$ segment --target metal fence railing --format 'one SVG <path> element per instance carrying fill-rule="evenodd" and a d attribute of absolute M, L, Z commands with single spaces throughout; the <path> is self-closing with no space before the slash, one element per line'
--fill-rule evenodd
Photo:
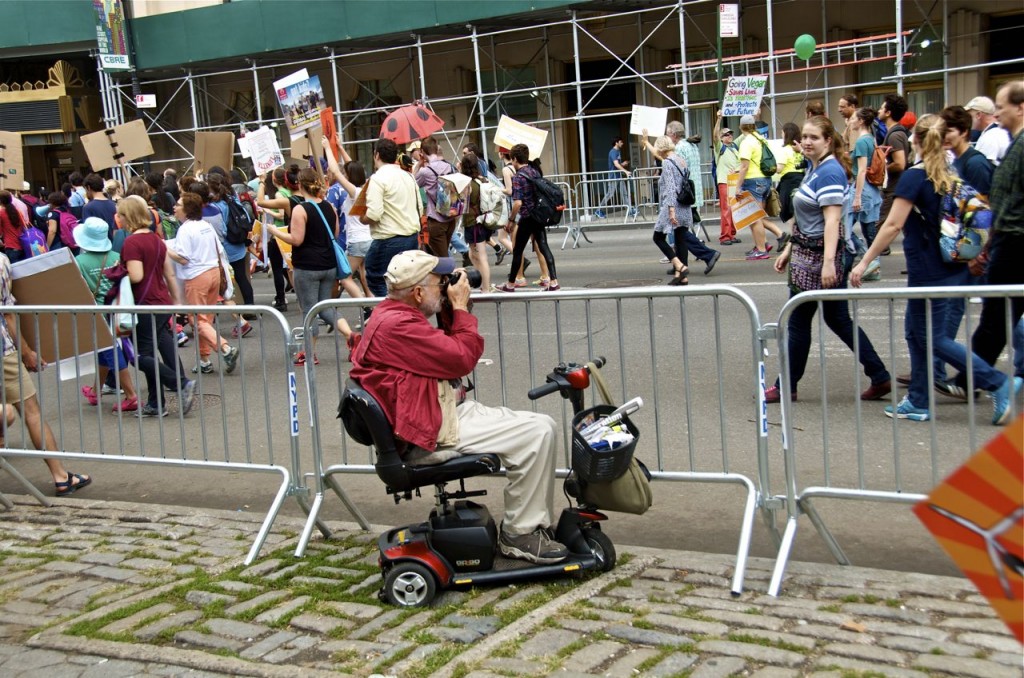
<path fill-rule="evenodd" d="M 838 563 L 846 565 L 851 563 L 814 504 L 814 499 L 858 500 L 872 502 L 914 503 L 923 499 L 940 480 L 962 464 L 991 435 L 990 410 L 975 412 L 982 397 L 976 396 L 972 370 L 976 358 L 966 351 L 967 407 L 936 394 L 933 362 L 935 337 L 950 328 L 932 326 L 932 304 L 939 299 L 955 300 L 965 305 L 960 342 L 968 346 L 978 322 L 976 304 L 967 303 L 970 297 L 1024 297 L 1024 289 L 1007 286 L 965 286 L 804 292 L 792 298 L 782 308 L 777 325 L 786 492 L 778 497 L 786 502 L 787 522 L 768 593 L 778 595 L 801 515 L 807 516 Z M 900 372 L 911 372 L 902 321 L 907 315 L 903 303 L 920 299 L 925 307 L 926 363 L 929 419 L 926 423 L 885 417 L 883 407 L 896 408 L 899 400 L 897 377 Z M 864 402 L 857 395 L 869 386 L 853 354 L 825 329 L 824 305 L 847 302 L 853 322 L 854 349 L 864 351 L 858 331 L 863 329 L 892 376 L 892 392 L 882 401 Z M 813 390 L 806 385 L 798 390 L 799 401 L 793 402 L 789 395 L 797 391 L 790 374 L 791 318 L 809 305 L 816 305 L 816 342 L 810 351 L 808 365 L 817 367 L 805 382 L 818 382 Z M 1006 304 L 1007 337 L 1012 337 L 1010 304 Z M 1014 360 L 1007 360 L 1008 379 L 1013 380 Z M 1015 414 L 1021 410 L 1012 397 L 1010 407 Z M 952 367 L 945 366 L 950 378 L 956 373 Z"/>
<path fill-rule="evenodd" d="M 19 387 L 34 385 L 41 419 L 52 431 L 56 449 L 36 449 L 25 416 L 6 428 L 0 465 L 29 489 L 32 485 L 9 464 L 6 458 L 23 457 L 70 459 L 279 475 L 280 484 L 245 562 L 250 564 L 258 554 L 286 497 L 301 497 L 303 473 L 300 452 L 296 379 L 291 357 L 295 351 L 286 319 L 277 311 L 263 306 L 148 306 L 118 307 L 118 311 L 138 313 L 138 323 L 129 338 L 135 355 L 124 374 L 113 369 L 113 390 L 138 391 L 138 410 L 111 409 L 124 395 L 104 395 L 97 374 L 102 366 L 94 348 L 112 345 L 104 314 L 111 308 L 91 306 L 17 306 L 4 309 L 31 339 L 27 348 L 38 354 L 72 356 L 43 368 L 36 377 L 27 372 L 19 375 Z M 213 352 L 209 373 L 197 368 L 201 355 L 197 336 L 183 349 L 172 343 L 162 361 L 168 368 L 157 372 L 155 387 L 160 390 L 163 416 L 140 416 L 149 391 L 140 352 L 139 333 L 158 334 L 157 319 L 195 312 L 211 315 L 213 328 L 238 351 L 236 364 L 229 374 L 224 358 Z M 249 315 L 249 334 L 243 338 L 232 334 L 242 313 Z M 182 410 L 191 390 L 192 406 L 188 413 Z M 90 390 L 98 405 L 92 405 L 82 389 Z M 0 392 L 0 405 L 8 405 L 6 392 Z M 62 315 L 71 322 L 55 322 Z M 24 402 L 10 403 L 23 410 Z M 96 477 L 97 485 L 110 481 Z M 41 493 L 28 490 L 43 501 Z M 194 390 L 185 386 L 194 380 Z"/>
<path fill-rule="evenodd" d="M 560 421 L 563 434 L 560 475 L 568 470 L 570 408 L 558 397 L 529 402 L 526 395 L 560 361 L 584 362 L 589 356 L 604 355 L 610 360 L 602 372 L 622 402 L 639 394 L 648 405 L 631 417 L 643 433 L 637 455 L 648 464 L 666 493 L 669 481 L 739 485 L 744 497 L 732 591 L 741 592 L 756 509 L 759 505 L 760 458 L 767 458 L 767 424 L 755 398 L 748 401 L 750 419 L 762 422 L 757 426 L 735 426 L 733 419 L 739 406 L 726 406 L 725 383 L 748 383 L 752 394 L 759 387 L 764 346 L 759 336 L 760 319 L 750 297 L 733 287 L 710 285 L 692 288 L 633 288 L 571 292 L 473 296 L 474 310 L 487 345 L 482 361 L 472 376 L 475 398 L 487 404 L 542 411 Z M 352 473 L 373 473 L 372 457 L 365 448 L 349 440 L 336 414 L 345 379 L 340 363 L 337 375 L 320 369 L 309 375 L 318 485 L 313 509 L 296 553 L 301 554 L 313 528 L 325 491 L 342 487 L 334 476 Z M 727 313 L 747 325 L 748 344 L 745 356 L 727 355 L 722 350 L 723 315 Z M 320 310 L 333 307 L 351 316 L 362 300 L 325 301 L 311 309 L 301 332 L 307 337 Z"/>

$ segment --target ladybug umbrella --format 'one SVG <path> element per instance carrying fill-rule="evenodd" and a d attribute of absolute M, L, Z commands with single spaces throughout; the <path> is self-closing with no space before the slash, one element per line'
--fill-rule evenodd
<path fill-rule="evenodd" d="M 383 122 L 380 132 L 380 137 L 392 140 L 399 144 L 405 144 L 417 139 L 421 139 L 443 129 L 444 121 L 420 103 L 400 107 L 388 115 Z"/>

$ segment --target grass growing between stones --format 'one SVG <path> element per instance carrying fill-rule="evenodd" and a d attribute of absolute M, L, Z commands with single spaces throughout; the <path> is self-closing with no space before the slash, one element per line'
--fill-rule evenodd
<path fill-rule="evenodd" d="M 129 632 L 115 634 L 105 633 L 100 630 L 111 624 L 164 602 L 185 606 L 183 594 L 176 603 L 171 597 L 171 591 L 164 595 L 139 601 L 116 610 L 100 618 L 80 621 L 70 626 L 65 632 L 69 635 L 80 636 L 122 642 L 130 642 L 134 640 Z M 163 615 L 158 614 L 151 617 L 146 617 L 138 626 L 142 626 L 155 620 Z"/>
<path fill-rule="evenodd" d="M 775 639 L 771 639 L 745 634 L 731 633 L 725 637 L 731 641 L 753 644 L 795 652 L 801 654 L 807 654 L 811 651 L 804 647 L 781 640 Z"/>

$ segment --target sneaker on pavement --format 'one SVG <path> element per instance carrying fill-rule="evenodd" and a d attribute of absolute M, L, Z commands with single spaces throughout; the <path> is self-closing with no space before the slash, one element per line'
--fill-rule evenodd
<path fill-rule="evenodd" d="M 606 215 L 604 211 L 602 210 L 595 210 L 594 215 L 597 219 L 605 219 Z"/>
<path fill-rule="evenodd" d="M 277 310 L 281 312 L 287 312 L 288 308 L 287 302 L 284 300 L 275 300 L 273 303 L 273 307 Z"/>
<path fill-rule="evenodd" d="M 208 360 L 205 361 L 201 360 L 195 367 L 191 368 L 191 373 L 196 374 L 200 372 L 207 374 L 214 372 L 212 361 Z"/>
<path fill-rule="evenodd" d="M 188 414 L 192 408 L 195 402 L 195 396 L 196 380 L 188 380 L 182 388 L 181 403 L 181 413 L 183 417 Z"/>
<path fill-rule="evenodd" d="M 639 212 L 637 208 L 631 208 L 627 213 L 627 217 L 630 218 L 634 218 L 638 216 Z"/>
<path fill-rule="evenodd" d="M 964 401 L 968 401 L 968 395 L 966 389 L 958 385 L 952 380 L 940 380 L 936 379 L 934 383 L 934 390 L 938 393 L 948 397 Z M 976 396 L 980 393 L 976 390 L 975 394 Z"/>
<path fill-rule="evenodd" d="M 528 286 L 528 283 L 525 277 L 523 278 L 517 278 L 513 284 L 514 288 L 520 288 Z"/>
<path fill-rule="evenodd" d="M 495 265 L 501 265 L 506 256 L 508 252 L 504 247 L 500 247 L 495 254 Z"/>
<path fill-rule="evenodd" d="M 524 560 L 540 564 L 550 564 L 560 562 L 568 557 L 569 551 L 564 545 L 550 538 L 544 529 L 538 528 L 532 532 L 524 535 L 510 535 L 501 527 L 498 544 L 500 552 L 506 557 Z"/>
<path fill-rule="evenodd" d="M 708 275 L 711 273 L 718 261 L 721 257 L 721 251 L 715 251 L 712 257 L 708 261 L 705 268 L 704 275 Z"/>
<path fill-rule="evenodd" d="M 887 380 L 877 384 L 873 384 L 860 394 L 860 399 L 866 401 L 879 400 L 891 393 L 892 388 L 892 384 L 891 380 Z"/>
<path fill-rule="evenodd" d="M 101 395 L 112 395 L 116 394 L 119 395 L 123 395 L 124 393 L 123 389 L 118 389 L 114 387 L 104 384 L 101 388 Z"/>
<path fill-rule="evenodd" d="M 895 408 L 895 413 L 893 406 L 889 405 L 884 408 L 885 415 L 891 418 L 906 419 L 916 421 L 927 421 L 931 418 L 928 410 L 924 408 L 917 408 L 910 402 L 908 397 L 905 395 Z"/>
<path fill-rule="evenodd" d="M 509 283 L 505 283 L 495 288 L 497 292 L 506 292 L 510 293 L 515 292 L 516 286 Z"/>
<path fill-rule="evenodd" d="M 783 234 L 778 238 L 777 243 L 777 251 L 782 252 L 785 248 L 791 238 L 791 234 L 783 232 Z"/>
<path fill-rule="evenodd" d="M 233 372 L 237 366 L 239 355 L 239 349 L 236 347 L 228 347 L 227 351 L 222 353 L 222 357 L 225 365 L 225 373 L 229 374 Z"/>
<path fill-rule="evenodd" d="M 770 255 L 768 251 L 762 251 L 754 249 L 747 253 L 746 258 L 748 261 L 768 259 Z"/>
<path fill-rule="evenodd" d="M 880 264 L 877 259 L 871 261 L 867 266 L 864 273 L 864 277 L 867 277 L 873 274 L 880 273 Z"/>
<path fill-rule="evenodd" d="M 189 342 L 189 338 L 187 334 L 183 330 L 179 330 L 176 339 L 178 347 L 183 347 L 187 346 Z"/>
<path fill-rule="evenodd" d="M 862 277 L 862 281 L 869 282 L 873 282 L 881 280 L 880 270 L 877 269 L 870 273 L 865 273 Z"/>
<path fill-rule="evenodd" d="M 555 283 L 557 284 L 552 285 L 548 284 L 545 288 L 544 287 L 545 291 L 553 292 L 561 290 L 561 288 L 560 284 Z"/>
<path fill-rule="evenodd" d="M 670 262 L 670 258 L 662 256 L 664 257 L 659 259 L 659 263 L 664 264 L 666 264 Z"/>
<path fill-rule="evenodd" d="M 153 406 L 147 403 L 141 409 L 141 416 L 150 417 L 164 417 L 168 416 L 168 412 L 165 408 L 161 408 L 158 406 Z"/>
<path fill-rule="evenodd" d="M 251 323 L 246 322 L 244 325 L 238 326 L 237 325 L 233 328 L 231 333 L 234 338 L 238 338 L 245 337 L 253 331 L 253 327 Z"/>
<path fill-rule="evenodd" d="M 1020 377 L 1014 377 L 1007 379 L 1001 387 L 992 392 L 991 396 L 993 401 L 993 416 L 992 423 L 995 425 L 1001 425 L 1006 423 L 1012 413 L 1012 403 L 1024 388 L 1024 378 Z"/>

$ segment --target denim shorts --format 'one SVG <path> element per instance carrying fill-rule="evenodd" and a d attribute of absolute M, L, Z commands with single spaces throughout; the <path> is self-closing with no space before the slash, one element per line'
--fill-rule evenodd
<path fill-rule="evenodd" d="M 771 178 L 763 177 L 761 178 L 745 179 L 741 187 L 741 191 L 746 191 L 752 194 L 754 198 L 763 205 L 768 195 L 772 184 Z"/>
<path fill-rule="evenodd" d="M 346 252 L 349 257 L 354 257 L 365 258 L 365 257 L 373 240 L 365 240 L 367 241 L 355 242 L 349 242 Z"/>

